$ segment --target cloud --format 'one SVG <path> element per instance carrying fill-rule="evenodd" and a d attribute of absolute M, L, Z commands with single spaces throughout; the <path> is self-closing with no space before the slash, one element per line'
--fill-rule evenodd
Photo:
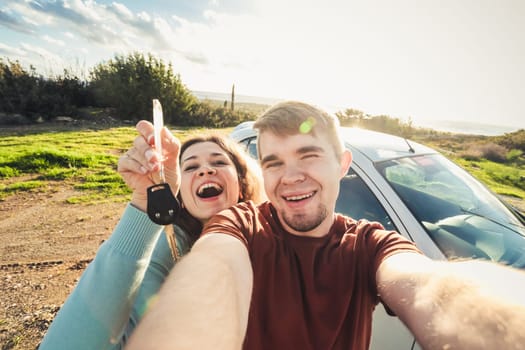
<path fill-rule="evenodd" d="M 62 19 L 77 25 L 90 25 L 93 21 L 97 21 L 99 17 L 97 13 L 96 6 L 97 6 L 95 2 L 86 2 L 78 0 L 66 1 L 58 0 L 51 2 L 40 2 L 32 1 L 28 2 L 29 7 L 33 10 L 47 14 L 55 18 Z"/>
<path fill-rule="evenodd" d="M 24 56 L 26 55 L 26 51 L 22 50 L 23 49 L 16 48 L 0 43 L 0 53 L 1 55 L 18 57 L 19 56 Z"/>
<path fill-rule="evenodd" d="M 59 46 L 65 46 L 65 45 L 64 41 L 57 39 L 51 37 L 47 35 L 43 35 L 42 38 L 45 41 L 52 44 Z"/>
<path fill-rule="evenodd" d="M 144 11 L 133 13 L 126 5 L 116 2 L 106 5 L 92 1 L 70 0 L 72 1 L 58 0 L 46 2 L 31 1 L 11 4 L 11 8 L 16 15 L 3 10 L 0 24 L 9 25 L 12 30 L 14 26 L 20 32 L 30 26 L 24 26 L 21 17 L 34 18 L 40 27 L 39 32 L 65 30 L 65 36 L 70 38 L 74 36 L 79 43 L 82 38 L 93 44 L 98 45 L 99 50 L 117 53 L 124 53 L 133 51 L 148 52 L 165 57 L 173 58 L 178 61 L 183 60 L 205 67 L 215 60 L 229 67 L 241 66 L 243 55 L 236 54 L 240 48 L 234 46 L 226 57 L 223 53 L 237 33 L 233 33 L 232 27 L 241 20 L 241 26 L 249 23 L 241 16 L 222 17 L 215 12 L 215 17 L 206 12 L 201 13 L 209 23 L 188 21 L 176 16 L 163 17 Z M 65 43 L 53 36 L 41 37 L 46 41 L 59 46 Z M 225 3 L 233 8 L 234 2 L 230 1 Z M 38 28 L 34 23 L 31 27 Z"/>
<path fill-rule="evenodd" d="M 51 64 L 51 65 L 56 64 L 61 68 L 65 63 L 62 57 L 58 55 L 51 52 L 45 48 L 25 43 L 21 43 L 22 49 L 29 55 L 33 55 L 38 57 L 42 60 Z"/>
<path fill-rule="evenodd" d="M 34 25 L 26 20 L 22 17 L 13 15 L 12 13 L 6 10 L 0 10 L 0 24 L 12 30 L 23 33 L 30 34 L 34 32 Z"/>
<path fill-rule="evenodd" d="M 66 66 L 66 63 L 62 57 L 51 52 L 44 48 L 25 43 L 21 43 L 19 48 L 17 48 L 0 43 L 0 55 L 4 55 L 8 57 L 12 60 L 16 60 L 25 66 L 32 66 L 36 68 L 38 73 L 48 76 L 54 75 L 57 70 L 60 71 Z"/>

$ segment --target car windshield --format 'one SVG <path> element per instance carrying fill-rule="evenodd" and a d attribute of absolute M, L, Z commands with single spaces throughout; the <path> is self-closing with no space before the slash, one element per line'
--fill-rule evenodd
<path fill-rule="evenodd" d="M 504 263 L 518 267 L 525 267 L 525 227 L 520 218 L 516 215 L 493 194 L 461 168 L 441 155 L 427 155 L 401 158 L 380 162 L 375 166 L 426 230 L 430 236 L 448 258 L 465 257 L 483 258 Z"/>

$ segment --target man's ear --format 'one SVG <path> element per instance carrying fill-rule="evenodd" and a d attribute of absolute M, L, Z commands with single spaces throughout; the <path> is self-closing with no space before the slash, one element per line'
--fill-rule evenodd
<path fill-rule="evenodd" d="M 341 158 L 341 169 L 340 178 L 344 177 L 347 173 L 352 161 L 352 154 L 349 150 L 345 150 L 342 155 Z"/>

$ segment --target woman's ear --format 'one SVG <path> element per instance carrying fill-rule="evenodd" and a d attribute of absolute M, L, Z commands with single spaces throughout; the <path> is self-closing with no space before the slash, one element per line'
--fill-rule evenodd
<path fill-rule="evenodd" d="M 243 201 L 244 197 L 242 190 L 242 186 L 243 185 L 239 184 L 239 197 L 238 202 L 239 202 Z"/>

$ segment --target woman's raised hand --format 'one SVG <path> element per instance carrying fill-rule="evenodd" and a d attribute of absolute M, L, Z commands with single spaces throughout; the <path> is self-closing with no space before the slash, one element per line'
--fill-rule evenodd
<path fill-rule="evenodd" d="M 123 178 L 125 182 L 133 191 L 131 203 L 141 210 L 146 211 L 147 207 L 147 188 L 153 185 L 161 182 L 159 172 L 162 160 L 163 162 L 165 179 L 175 196 L 179 190 L 180 182 L 180 173 L 179 160 L 180 142 L 165 126 L 161 133 L 163 154 L 161 155 L 156 152 L 154 146 L 154 131 L 153 124 L 146 120 L 142 120 L 137 123 L 136 128 L 139 134 L 135 139 L 132 146 L 124 155 L 119 158 L 118 165 L 118 171 Z"/>

